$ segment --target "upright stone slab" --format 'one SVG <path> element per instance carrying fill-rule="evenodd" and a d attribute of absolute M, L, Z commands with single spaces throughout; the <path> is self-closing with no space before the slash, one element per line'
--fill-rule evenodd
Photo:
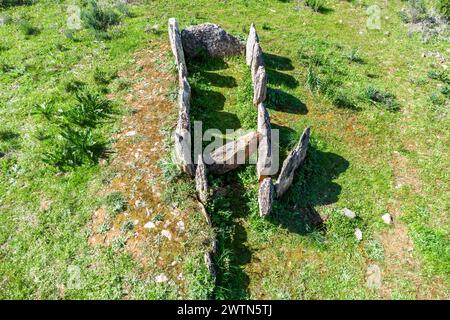
<path fill-rule="evenodd" d="M 205 165 L 203 161 L 203 156 L 199 153 L 195 177 L 196 184 L 196 188 L 198 195 L 199 200 L 204 204 L 206 205 L 208 198 L 209 193 L 208 188 L 208 184 Z"/>
<path fill-rule="evenodd" d="M 174 18 L 170 18 L 168 21 L 168 26 L 169 38 L 173 54 L 174 54 L 177 67 L 181 77 L 187 76 L 187 71 L 182 42 L 181 38 L 181 34 L 179 30 L 177 20 Z M 182 67 L 179 65 L 182 64 Z"/>
<path fill-rule="evenodd" d="M 272 160 L 271 137 L 271 127 L 269 115 L 263 103 L 259 103 L 258 106 L 258 129 L 259 137 L 258 150 L 257 169 L 257 173 L 259 181 L 264 177 L 274 174 L 271 171 Z"/>
<path fill-rule="evenodd" d="M 252 56 L 251 68 L 251 72 L 253 84 L 255 82 L 256 74 L 258 70 L 259 67 L 263 65 L 263 56 L 262 58 L 263 53 L 260 45 L 257 41 L 257 43 L 255 43 Z"/>
<path fill-rule="evenodd" d="M 207 163 L 209 172 L 215 174 L 223 174 L 237 168 L 238 167 L 246 162 L 253 153 L 257 150 L 258 136 L 259 136 L 257 132 L 250 132 L 236 140 L 229 142 L 213 151 L 209 156 L 209 159 L 205 161 Z"/>
<path fill-rule="evenodd" d="M 272 181 L 273 180 L 269 177 L 263 180 L 260 184 L 258 197 L 259 211 L 260 216 L 264 218 L 270 214 L 272 207 L 274 196 L 274 187 Z"/>
<path fill-rule="evenodd" d="M 267 77 L 265 67 L 262 65 L 260 65 L 257 70 L 255 77 L 254 84 L 254 91 L 253 102 L 254 106 L 258 106 L 258 105 L 266 100 L 267 86 Z"/>
<path fill-rule="evenodd" d="M 310 128 L 306 128 L 303 133 L 297 146 L 290 152 L 288 156 L 283 163 L 283 165 L 275 186 L 277 197 L 281 197 L 285 193 L 292 183 L 294 176 L 295 171 L 303 161 L 305 159 L 309 141 L 310 132 Z"/>
<path fill-rule="evenodd" d="M 192 176 L 194 175 L 194 169 L 191 156 L 191 136 L 190 131 L 189 108 L 190 108 L 189 104 L 191 92 L 190 86 L 185 76 L 180 84 L 180 90 L 178 98 L 179 110 L 179 115 L 175 132 L 175 154 L 178 164 L 183 171 L 188 174 Z"/>
<path fill-rule="evenodd" d="M 238 38 L 231 35 L 218 25 L 210 23 L 203 23 L 205 24 L 194 25 L 181 31 L 182 44 L 187 58 L 194 58 L 202 52 L 204 52 L 213 57 L 224 57 L 228 56 L 239 55 L 243 53 L 245 49 L 245 44 L 241 42 Z"/>
<path fill-rule="evenodd" d="M 253 57 L 253 52 L 255 44 L 255 43 L 259 42 L 259 40 L 255 27 L 256 26 L 252 23 L 250 27 L 250 29 L 246 45 L 246 64 L 250 66 L 251 66 Z"/>

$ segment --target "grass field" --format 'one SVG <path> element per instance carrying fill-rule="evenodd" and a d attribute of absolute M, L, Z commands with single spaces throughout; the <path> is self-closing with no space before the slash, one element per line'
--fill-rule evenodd
<path fill-rule="evenodd" d="M 87 1 L 37 1 L 23 5 L 12 5 L 13 1 L 0 2 L 0 115 L 0 298 L 34 299 L 120 299 L 235 298 L 252 299 L 448 299 L 450 250 L 449 239 L 449 92 L 450 88 L 448 30 L 444 39 L 432 38 L 424 43 L 420 33 L 410 33 L 399 12 L 409 6 L 407 1 L 326 1 L 317 12 L 297 1 L 253 0 L 205 1 L 134 1 L 127 5 L 114 6 L 106 27 L 86 25 Z M 209 208 L 215 230 L 209 230 L 195 205 L 195 191 L 192 181 L 180 174 L 170 161 L 169 131 L 176 120 L 176 73 L 167 38 L 167 19 L 176 16 L 181 27 L 206 22 L 214 22 L 245 40 L 250 24 L 255 22 L 264 54 L 269 86 L 267 103 L 273 128 L 280 129 L 280 145 L 283 156 L 295 145 L 304 128 L 311 126 L 311 145 L 304 165 L 297 173 L 292 188 L 275 204 L 272 216 L 265 221 L 258 217 L 256 172 L 253 166 L 245 166 L 229 175 L 208 177 L 215 192 Z M 251 105 L 251 84 L 243 56 L 224 60 L 205 59 L 188 63 L 193 120 L 203 120 L 203 129 L 247 129 L 256 127 L 256 112 Z M 203 263 L 204 241 L 214 233 L 218 240 L 217 279 L 214 284 Z M 67 4 L 78 4 L 82 9 L 82 29 L 73 32 L 68 26 Z M 381 29 L 367 29 L 367 7 L 375 4 L 381 8 Z M 381 287 L 367 286 L 367 270 L 370 265 L 380 266 L 382 276 Z M 161 237 L 159 228 L 171 228 L 184 220 L 185 232 L 171 239 Z M 394 225 L 385 225 L 380 217 L 388 211 L 394 218 Z M 358 217 L 348 221 L 340 212 L 349 207 Z M 358 242 L 353 234 L 356 227 L 363 231 L 363 240 Z M 151 231 L 142 226 L 151 220 L 157 227 Z M 326 220 L 321 225 L 312 222 L 319 216 Z"/>

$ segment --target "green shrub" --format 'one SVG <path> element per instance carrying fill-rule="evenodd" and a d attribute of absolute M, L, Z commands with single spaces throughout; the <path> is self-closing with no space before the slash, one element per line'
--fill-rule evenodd
<path fill-rule="evenodd" d="M 373 86 L 369 86 L 366 90 L 366 97 L 373 102 L 377 103 L 382 104 L 385 106 L 388 111 L 397 111 L 400 107 L 400 106 L 396 100 L 394 95 L 390 92 L 384 91 Z"/>
<path fill-rule="evenodd" d="M 84 22 L 87 27 L 100 32 L 98 35 L 102 35 L 102 32 L 106 32 L 110 26 L 117 25 L 120 23 L 120 17 L 112 8 L 108 7 L 103 7 L 99 6 L 96 0 L 91 0 L 87 8 L 82 11 L 82 18 Z"/>
<path fill-rule="evenodd" d="M 15 6 L 26 5 L 30 5 L 35 3 L 37 1 L 35 0 L 0 0 L 0 8 L 3 7 L 3 8 Z"/>
<path fill-rule="evenodd" d="M 313 11 L 318 12 L 320 12 L 325 8 L 326 0 L 305 0 L 305 2 L 306 6 L 310 7 Z"/>
<path fill-rule="evenodd" d="M 111 213 L 115 215 L 122 212 L 126 210 L 127 206 L 127 202 L 124 195 L 120 192 L 118 191 L 114 191 L 106 196 L 105 201 L 105 203 L 110 213 Z"/>
<path fill-rule="evenodd" d="M 443 16 L 448 19 L 450 19 L 450 1 L 446 0 L 437 0 L 436 6 L 439 13 Z"/>
<path fill-rule="evenodd" d="M 30 36 L 39 34 L 39 29 L 31 24 L 28 20 L 24 19 L 21 19 L 19 24 L 20 28 L 20 29 L 25 36 Z"/>

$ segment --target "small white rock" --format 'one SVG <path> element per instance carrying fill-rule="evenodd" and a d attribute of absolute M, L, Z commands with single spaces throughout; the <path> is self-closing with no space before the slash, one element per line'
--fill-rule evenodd
<path fill-rule="evenodd" d="M 389 225 L 393 224 L 393 218 L 389 213 L 385 213 L 382 217 L 382 219 L 384 222 L 385 223 Z"/>
<path fill-rule="evenodd" d="M 178 221 L 176 225 L 178 230 L 180 233 L 185 231 L 185 225 L 183 221 L 181 220 L 179 221 Z"/>
<path fill-rule="evenodd" d="M 350 219 L 354 219 L 356 216 L 356 214 L 354 212 L 347 208 L 344 208 L 342 211 L 343 215 Z"/>
<path fill-rule="evenodd" d="M 356 228 L 354 234 L 357 240 L 360 241 L 363 239 L 363 235 L 362 231 L 358 228 Z"/>
<path fill-rule="evenodd" d="M 162 230 L 161 233 L 161 235 L 165 237 L 169 240 L 173 239 L 172 238 L 172 235 L 170 231 L 166 230 Z"/>
<path fill-rule="evenodd" d="M 124 134 L 126 135 L 124 136 L 131 137 L 136 135 L 136 131 L 134 130 L 132 131 L 130 131 Z"/>
<path fill-rule="evenodd" d="M 158 283 L 167 282 L 168 280 L 167 276 L 164 274 L 159 274 L 161 275 L 157 275 L 155 278 L 155 282 Z"/>
<path fill-rule="evenodd" d="M 154 223 L 150 221 L 151 222 L 149 222 L 144 225 L 144 228 L 148 229 L 152 229 L 155 228 L 155 223 Z"/>

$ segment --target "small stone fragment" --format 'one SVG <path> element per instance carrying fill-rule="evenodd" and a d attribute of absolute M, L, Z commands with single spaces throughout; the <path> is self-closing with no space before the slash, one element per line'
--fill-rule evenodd
<path fill-rule="evenodd" d="M 206 168 L 204 163 L 202 154 L 199 154 L 195 177 L 196 186 L 196 190 L 198 195 L 199 200 L 204 204 L 206 204 L 208 199 L 208 182 L 206 172 Z"/>
<path fill-rule="evenodd" d="M 167 276 L 164 274 L 159 274 L 161 275 L 157 275 L 154 280 L 155 280 L 156 283 L 160 283 L 167 282 L 168 280 Z"/>
<path fill-rule="evenodd" d="M 172 235 L 170 231 L 168 230 L 162 230 L 161 233 L 161 235 L 165 237 L 169 240 L 173 239 L 172 238 Z"/>
<path fill-rule="evenodd" d="M 394 220 L 393 222 L 393 218 L 389 213 L 385 213 L 382 217 L 382 219 L 384 222 L 385 223 L 389 225 L 393 224 Z"/>
<path fill-rule="evenodd" d="M 347 208 L 345 208 L 342 210 L 342 214 L 348 218 L 350 219 L 354 219 L 356 216 L 356 214 L 354 212 Z"/>
<path fill-rule="evenodd" d="M 271 211 L 274 195 L 274 189 L 272 181 L 273 180 L 269 177 L 263 180 L 260 185 L 259 190 L 258 198 L 259 210 L 260 217 L 265 217 L 269 215 Z"/>
<path fill-rule="evenodd" d="M 144 228 L 148 229 L 152 229 L 155 228 L 156 224 L 155 226 L 155 223 L 154 223 L 150 221 L 151 222 L 146 223 L 144 226 Z"/>
<path fill-rule="evenodd" d="M 258 105 L 266 100 L 267 86 L 267 77 L 265 67 L 262 65 L 260 65 L 256 73 L 254 83 L 254 91 L 253 102 L 254 106 L 258 106 Z"/>
<path fill-rule="evenodd" d="M 354 234 L 357 240 L 360 241 L 363 239 L 363 235 L 362 231 L 358 228 L 356 228 Z"/>
<path fill-rule="evenodd" d="M 367 268 L 366 275 L 366 284 L 368 288 L 373 289 L 380 289 L 382 280 L 381 275 L 381 271 L 378 265 L 374 264 L 370 264 Z"/>

